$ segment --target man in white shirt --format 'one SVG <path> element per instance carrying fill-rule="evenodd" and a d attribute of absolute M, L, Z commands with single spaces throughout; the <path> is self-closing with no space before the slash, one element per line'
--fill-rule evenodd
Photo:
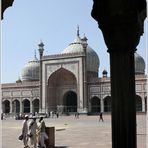
<path fill-rule="evenodd" d="M 30 139 L 30 143 L 33 148 L 36 148 L 37 144 L 37 136 L 36 132 L 37 128 L 36 118 L 37 117 L 33 116 L 32 120 L 29 125 L 29 133 Z"/>
<path fill-rule="evenodd" d="M 39 139 L 41 148 L 46 148 L 45 141 L 46 139 L 47 141 L 48 137 L 45 131 L 46 126 L 44 121 L 42 116 L 41 118 L 40 116 L 38 128 L 39 134 Z"/>
<path fill-rule="evenodd" d="M 28 148 L 29 147 L 28 144 L 28 119 L 29 119 L 28 115 L 25 115 L 25 120 L 23 121 L 22 132 L 23 138 L 24 148 Z"/>

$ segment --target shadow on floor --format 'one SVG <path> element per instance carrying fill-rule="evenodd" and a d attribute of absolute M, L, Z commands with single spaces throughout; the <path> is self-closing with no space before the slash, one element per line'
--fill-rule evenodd
<path fill-rule="evenodd" d="M 67 148 L 67 146 L 56 146 L 53 148 Z"/>

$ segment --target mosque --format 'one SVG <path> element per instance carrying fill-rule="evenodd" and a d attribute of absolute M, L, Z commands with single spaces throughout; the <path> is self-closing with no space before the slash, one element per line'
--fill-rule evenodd
<path fill-rule="evenodd" d="M 6 83 L 1 85 L 2 91 L 2 112 L 10 114 L 21 113 L 46 112 L 53 111 L 57 111 L 61 113 L 65 113 L 69 112 L 71 113 L 75 112 L 91 114 L 95 114 L 99 112 L 111 112 L 111 89 L 110 78 L 107 71 L 105 69 L 102 73 L 102 76 L 98 76 L 100 63 L 99 57 L 95 51 L 88 45 L 86 37 L 81 38 L 79 34 L 79 30 L 78 28 L 76 37 L 73 42 L 68 45 L 68 47 L 63 50 L 62 53 L 54 55 L 43 55 L 44 48 L 44 44 L 41 42 L 39 45 L 40 59 L 37 58 L 36 53 L 33 59 L 28 62 L 22 69 L 20 79 L 15 82 L 17 83 Z M 139 54 L 135 52 L 135 66 L 136 98 L 136 110 L 139 112 L 147 112 L 147 95 L 146 91 L 147 85 L 147 80 L 145 72 L 145 61 Z"/>

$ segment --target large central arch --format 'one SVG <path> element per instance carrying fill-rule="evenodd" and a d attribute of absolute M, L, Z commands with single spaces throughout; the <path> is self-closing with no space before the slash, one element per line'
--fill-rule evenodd
<path fill-rule="evenodd" d="M 46 102 L 47 106 L 46 106 L 48 111 L 55 111 L 57 110 L 57 106 L 62 105 L 63 105 L 63 97 L 64 93 L 70 90 L 75 90 L 76 92 L 77 88 L 77 83 L 76 78 L 74 74 L 68 70 L 61 67 L 61 68 L 56 71 L 53 73 L 51 75 L 48 80 L 47 93 L 47 98 Z"/>

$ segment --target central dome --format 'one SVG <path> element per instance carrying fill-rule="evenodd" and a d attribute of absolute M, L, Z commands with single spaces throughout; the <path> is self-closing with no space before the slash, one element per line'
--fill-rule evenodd
<path fill-rule="evenodd" d="M 87 55 L 87 71 L 98 72 L 99 66 L 100 63 L 99 58 L 96 52 L 88 45 L 86 49 Z M 77 34 L 77 36 L 75 40 L 71 43 L 70 43 L 68 47 L 63 50 L 62 53 L 77 53 L 84 52 L 83 46 L 82 46 L 84 43 L 84 38 L 86 39 L 86 37 L 84 37 L 82 40 L 79 36 L 79 34 Z"/>

